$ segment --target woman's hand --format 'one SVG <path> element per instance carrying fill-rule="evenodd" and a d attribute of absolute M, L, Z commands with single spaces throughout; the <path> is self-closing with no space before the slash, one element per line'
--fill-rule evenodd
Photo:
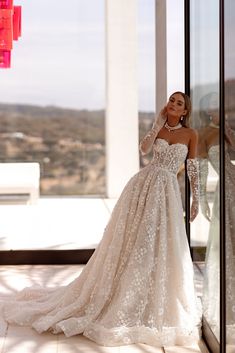
<path fill-rule="evenodd" d="M 142 154 L 143 155 L 144 155 L 150 152 L 152 148 L 154 142 L 160 130 L 161 130 L 165 123 L 167 118 L 166 111 L 167 113 L 167 110 L 166 105 L 160 112 L 158 116 L 156 118 L 153 124 L 152 128 L 147 134 L 141 141 L 139 147 Z"/>
<path fill-rule="evenodd" d="M 167 118 L 167 105 L 165 105 L 163 109 L 162 109 L 160 113 L 163 117 Z"/>
<path fill-rule="evenodd" d="M 194 222 L 193 221 L 196 217 L 198 215 L 199 209 L 198 201 L 197 200 L 193 200 L 192 203 L 190 211 L 190 222 Z"/>
<path fill-rule="evenodd" d="M 167 119 L 167 106 L 165 106 L 160 112 L 158 116 L 156 116 L 153 126 L 154 129 L 158 129 L 160 130 L 164 125 Z"/>

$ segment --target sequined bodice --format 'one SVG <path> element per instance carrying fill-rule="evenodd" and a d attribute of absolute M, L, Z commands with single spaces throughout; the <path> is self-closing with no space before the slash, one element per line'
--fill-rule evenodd
<path fill-rule="evenodd" d="M 218 145 L 213 145 L 209 148 L 208 153 L 209 160 L 215 170 L 219 175 L 220 171 L 220 146 Z M 227 173 L 230 168 L 233 169 L 235 168 L 231 162 L 231 161 L 227 146 L 225 144 L 225 161 L 226 171 Z"/>
<path fill-rule="evenodd" d="M 153 146 L 153 157 L 151 163 L 159 167 L 160 168 L 167 170 L 172 173 L 177 174 L 178 171 L 180 167 L 184 162 L 186 158 L 188 152 L 188 148 L 186 144 L 181 143 L 169 144 L 166 140 L 161 138 L 157 138 Z"/>

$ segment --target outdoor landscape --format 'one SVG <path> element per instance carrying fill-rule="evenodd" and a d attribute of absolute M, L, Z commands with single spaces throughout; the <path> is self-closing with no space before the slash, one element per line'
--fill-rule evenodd
<path fill-rule="evenodd" d="M 68 109 L 51 106 L 42 107 L 30 105 L 8 104 L 0 104 L 0 162 L 39 162 L 41 171 L 40 190 L 41 195 L 105 195 L 106 191 L 105 182 L 105 110 L 96 110 L 96 111 Z M 235 131 L 235 80 L 226 83 L 226 107 L 230 125 Z M 154 113 L 148 112 L 139 112 L 139 134 L 140 140 L 152 124 Z M 151 156 L 140 156 L 140 167 L 146 166 Z M 192 120 L 197 127 L 199 112 L 194 110 Z M 235 160 L 235 152 L 231 151 L 231 157 Z"/>
<path fill-rule="evenodd" d="M 40 191 L 42 195 L 105 195 L 105 114 L 103 110 L 96 111 L 80 110 L 76 110 L 53 107 L 44 107 L 27 105 L 7 104 L 0 104 L 0 158 L 1 162 L 39 162 L 41 172 Z M 143 135 L 150 125 L 153 117 L 153 113 L 140 113 L 140 134 Z M 146 163 L 146 158 L 141 160 L 141 164 Z"/>

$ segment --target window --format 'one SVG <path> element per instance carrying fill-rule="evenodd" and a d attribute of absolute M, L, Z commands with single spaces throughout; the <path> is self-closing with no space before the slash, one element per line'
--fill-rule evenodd
<path fill-rule="evenodd" d="M 2 162 L 23 161 L 35 161 L 40 163 L 41 175 L 41 195 L 71 195 L 92 194 L 101 195 L 105 193 L 105 186 L 104 113 L 105 99 L 104 16 L 104 0 L 95 1 L 90 0 L 82 1 L 73 0 L 68 3 L 61 1 L 32 0 L 22 3 L 23 16 L 22 35 L 19 41 L 15 43 L 12 58 L 12 69 L 0 71 L 1 83 L 0 112 L 0 146 Z"/>

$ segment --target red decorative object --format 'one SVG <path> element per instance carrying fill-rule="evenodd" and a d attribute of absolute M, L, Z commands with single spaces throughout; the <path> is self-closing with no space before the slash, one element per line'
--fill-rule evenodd
<path fill-rule="evenodd" d="M 21 6 L 14 6 L 13 11 L 13 40 L 18 40 L 18 39 L 21 35 Z"/>
<path fill-rule="evenodd" d="M 10 68 L 11 60 L 11 51 L 4 51 L 0 50 L 0 68 Z"/>
<path fill-rule="evenodd" d="M 5 9 L 12 9 L 13 5 L 13 0 L 0 0 L 0 8 Z"/>
<path fill-rule="evenodd" d="M 0 50 L 10 50 L 12 49 L 13 37 L 13 31 L 12 14 L 12 10 L 8 9 L 0 9 Z"/>
<path fill-rule="evenodd" d="M 21 35 L 21 6 L 13 6 L 13 0 L 0 0 L 0 68 L 9 68 L 11 64 L 11 52 L 13 45 L 13 40 L 17 40 Z"/>

